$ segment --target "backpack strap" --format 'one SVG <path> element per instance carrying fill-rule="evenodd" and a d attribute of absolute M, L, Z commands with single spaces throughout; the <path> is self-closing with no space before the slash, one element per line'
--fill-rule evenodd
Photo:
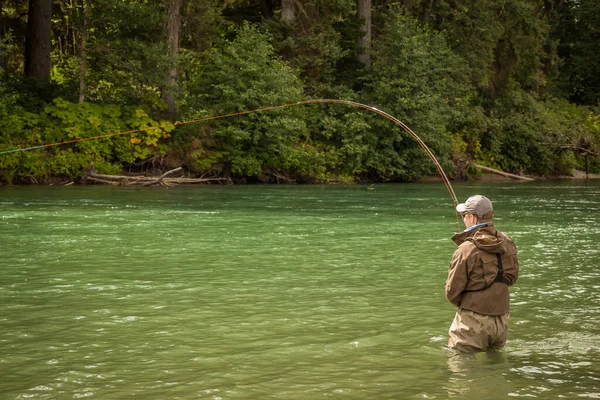
<path fill-rule="evenodd" d="M 498 263 L 498 272 L 494 281 L 495 282 L 497 282 L 506 283 L 504 279 L 503 272 L 504 272 L 503 267 L 501 255 L 498 253 L 496 253 L 496 255 Z"/>
<path fill-rule="evenodd" d="M 498 262 L 498 271 L 496 276 L 492 284 L 488 285 L 484 288 L 483 289 L 469 290 L 465 290 L 462 292 L 474 292 L 484 290 L 490 287 L 493 283 L 498 282 L 502 283 L 507 284 L 504 278 L 503 271 L 504 273 L 501 255 L 497 252 L 496 255 Z"/>

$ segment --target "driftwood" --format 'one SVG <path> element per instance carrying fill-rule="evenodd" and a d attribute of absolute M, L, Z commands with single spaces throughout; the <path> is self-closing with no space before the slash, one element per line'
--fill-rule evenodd
<path fill-rule="evenodd" d="M 155 181 L 146 182 L 141 185 L 144 186 L 149 186 L 155 184 L 162 184 L 164 180 L 165 177 L 171 174 L 182 170 L 181 166 L 177 168 L 173 169 L 166 172 L 155 180 Z"/>
<path fill-rule="evenodd" d="M 96 182 L 113 185 L 118 185 L 121 183 L 118 181 L 116 181 L 101 179 L 90 176 L 86 176 L 85 179 L 90 180 Z"/>
<path fill-rule="evenodd" d="M 478 164 L 472 163 L 470 165 L 485 171 L 506 177 L 518 180 L 523 180 L 530 181 L 534 180 L 534 179 L 527 177 L 508 173 L 498 170 L 483 166 Z"/>
<path fill-rule="evenodd" d="M 168 171 L 158 177 L 138 176 L 110 175 L 97 174 L 93 166 L 89 166 L 85 172 L 85 179 L 96 182 L 118 186 L 144 186 L 159 185 L 168 186 L 176 184 L 206 183 L 213 182 L 218 182 L 226 180 L 226 178 L 192 178 L 180 177 L 176 178 L 167 176 L 182 171 L 181 167 L 176 168 Z"/>

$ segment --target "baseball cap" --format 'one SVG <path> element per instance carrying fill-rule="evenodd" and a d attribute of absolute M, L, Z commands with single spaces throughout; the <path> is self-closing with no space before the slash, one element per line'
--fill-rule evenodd
<path fill-rule="evenodd" d="M 460 213 L 467 212 L 480 218 L 484 218 L 488 213 L 493 212 L 493 207 L 491 201 L 487 197 L 480 195 L 473 195 L 467 199 L 464 203 L 461 203 L 456 206 L 456 210 Z"/>

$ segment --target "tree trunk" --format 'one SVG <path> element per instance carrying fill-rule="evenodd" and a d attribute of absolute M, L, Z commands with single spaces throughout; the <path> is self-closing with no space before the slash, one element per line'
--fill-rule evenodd
<path fill-rule="evenodd" d="M 586 169 L 586 180 L 589 179 L 589 155 L 587 154 L 585 155 Z"/>
<path fill-rule="evenodd" d="M 29 4 L 25 56 L 25 77 L 36 78 L 46 80 L 50 80 L 50 63 L 51 41 L 51 28 L 52 0 L 29 0 Z"/>
<path fill-rule="evenodd" d="M 2 74 L 5 80 L 8 80 L 8 76 L 7 59 L 5 56 L 5 52 L 1 51 L 0 52 L 0 69 L 2 70 Z M 3 14 L 4 0 L 0 0 L 0 42 L 1 44 L 4 38 L 4 19 Z"/>
<path fill-rule="evenodd" d="M 296 0 L 282 0 L 281 11 L 281 20 L 284 22 L 290 23 L 290 24 L 295 22 L 296 18 L 295 9 L 295 4 Z"/>
<path fill-rule="evenodd" d="M 83 0 L 84 6 L 84 13 L 83 24 L 81 33 L 80 50 L 80 68 L 79 103 L 83 103 L 85 101 L 86 85 L 87 61 L 87 38 L 88 22 L 90 11 L 90 0 Z"/>
<path fill-rule="evenodd" d="M 273 1 L 271 0 L 260 0 L 260 10 L 263 18 L 269 18 L 273 17 L 274 14 L 273 9 Z"/>
<path fill-rule="evenodd" d="M 368 68 L 370 65 L 370 51 L 372 34 L 371 23 L 371 10 L 372 0 L 357 0 L 357 17 L 363 21 L 363 24 L 360 29 L 362 34 L 358 41 L 359 52 L 358 61 Z"/>
<path fill-rule="evenodd" d="M 489 172 L 506 177 L 518 180 L 525 180 L 530 181 L 534 180 L 534 179 L 527 177 L 508 173 L 488 167 L 483 166 L 475 163 L 471 163 L 471 166 L 481 169 L 481 170 Z"/>
<path fill-rule="evenodd" d="M 164 100 L 167 106 L 168 119 L 173 122 L 175 121 L 176 106 L 175 105 L 175 90 L 177 82 L 177 57 L 179 46 L 179 33 L 181 16 L 180 12 L 182 4 L 182 0 L 167 0 L 168 11 L 167 32 L 167 39 L 169 66 L 165 91 L 164 94 Z"/>

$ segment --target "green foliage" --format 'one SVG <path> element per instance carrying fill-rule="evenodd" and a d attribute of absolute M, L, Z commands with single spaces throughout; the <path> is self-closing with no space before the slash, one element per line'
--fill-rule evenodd
<path fill-rule="evenodd" d="M 322 98 L 330 98 L 334 90 L 340 85 L 348 87 L 352 86 L 351 81 L 342 82 L 341 79 L 349 69 L 356 71 L 358 65 L 356 61 L 356 42 L 359 36 L 359 23 L 352 8 L 349 3 L 322 2 L 318 3 L 305 2 L 297 16 L 297 21 L 291 24 L 277 20 L 268 20 L 261 24 L 275 36 L 272 42 L 275 49 L 292 68 L 298 71 L 300 77 L 304 83 L 307 95 Z M 327 9 L 325 13 L 321 8 Z"/>
<path fill-rule="evenodd" d="M 397 11 L 387 14 L 386 27 L 380 40 L 373 49 L 372 71 L 367 78 L 367 97 L 370 103 L 395 116 L 411 128 L 432 150 L 442 161 L 449 158 L 451 137 L 447 127 L 453 119 L 453 107 L 461 101 L 465 101 L 469 93 L 467 84 L 462 82 L 458 72 L 461 68 L 461 60 L 453 54 L 442 35 L 428 30 L 420 26 L 416 20 Z M 372 153 L 367 157 L 375 173 L 388 179 L 410 180 L 420 175 L 434 172 L 434 164 L 430 162 L 414 140 L 381 118 L 369 120 L 370 126 L 365 135 L 376 136 L 369 147 Z"/>
<path fill-rule="evenodd" d="M 10 55 L 16 51 L 16 46 L 14 43 L 14 35 L 9 31 L 0 37 L 0 60 L 6 60 L 10 57 Z M 5 61 L 0 66 L 0 74 L 6 74 L 9 72 Z"/>
<path fill-rule="evenodd" d="M 14 105 L 0 109 L 0 129 L 2 133 L 0 140 L 0 150 L 9 150 L 45 144 L 72 142 L 68 144 L 50 147 L 46 150 L 37 150 L 0 155 L 0 170 L 5 180 L 13 181 L 29 176 L 39 179 L 57 176 L 73 179 L 79 178 L 88 164 L 93 163 L 98 170 L 113 173 L 122 169 L 122 165 L 145 159 L 156 151 L 159 139 L 168 137 L 171 128 L 159 128 L 168 122 L 152 120 L 144 110 L 134 107 L 120 107 L 112 105 L 103 106 L 89 103 L 74 104 L 58 98 L 38 114 L 31 113 Z M 117 133 L 140 129 L 141 132 L 121 135 Z M 81 140 L 91 137 L 104 137 L 94 140 Z"/>
<path fill-rule="evenodd" d="M 182 45 L 184 49 L 192 51 L 194 53 L 201 53 L 209 49 L 222 40 L 227 33 L 233 30 L 232 24 L 224 17 L 224 11 L 228 5 L 229 1 L 215 0 L 204 0 L 202 1 L 191 1 L 185 2 L 182 11 L 182 25 L 181 29 Z"/>
<path fill-rule="evenodd" d="M 553 86 L 555 92 L 578 104 L 594 106 L 600 104 L 600 76 L 598 68 L 600 64 L 600 2 L 593 0 L 566 1 L 557 9 L 556 28 L 553 33 L 553 38 L 559 42 L 558 53 L 562 62 L 561 72 Z"/>
<path fill-rule="evenodd" d="M 446 0 L 434 2 L 415 2 L 408 6 L 411 14 L 420 18 L 422 23 L 431 26 L 447 35 L 449 44 L 456 54 L 464 58 L 467 64 L 463 69 L 463 73 L 478 90 L 489 96 L 494 97 L 517 86 L 536 89 L 544 85 L 547 78 L 544 73 L 544 61 L 554 56 L 545 51 L 552 48 L 547 46 L 550 27 L 546 19 L 542 18 L 540 10 L 544 10 L 547 6 L 540 1 L 520 0 L 510 0 L 499 2 L 491 0 L 468 0 L 459 2 Z"/>
<path fill-rule="evenodd" d="M 488 130 L 476 144 L 474 157 L 480 163 L 507 171 L 518 173 L 528 172 L 533 174 L 550 176 L 570 174 L 574 168 L 582 168 L 581 147 L 582 140 L 588 138 L 592 150 L 600 141 L 600 136 L 594 135 L 594 116 L 587 108 L 574 105 L 559 99 L 542 102 L 522 92 L 512 92 L 511 96 L 505 96 L 495 104 L 494 113 L 490 118 Z"/>
<path fill-rule="evenodd" d="M 122 1 L 118 0 L 98 0 L 89 2 L 89 15 L 84 29 L 84 19 L 85 7 L 83 1 L 76 0 L 61 5 L 56 13 L 61 17 L 54 25 L 54 29 L 60 30 L 59 38 L 60 42 L 74 42 L 70 45 L 59 46 L 53 56 L 52 80 L 58 83 L 68 90 L 67 99 L 75 101 L 79 95 L 81 33 L 86 28 L 87 39 L 86 44 L 87 51 L 86 96 L 87 101 L 109 103 L 143 104 L 154 109 L 163 107 L 160 89 L 164 84 L 168 66 L 166 44 L 164 40 L 163 24 L 166 17 L 166 12 L 163 2 L 150 2 L 143 0 Z"/>
<path fill-rule="evenodd" d="M 175 93 L 180 120 L 195 119 L 290 103 L 315 97 L 352 100 L 378 107 L 403 121 L 429 146 L 451 176 L 454 162 L 475 161 L 511 172 L 544 175 L 566 174 L 577 168 L 600 169 L 600 127 L 598 106 L 599 6 L 592 0 L 559 2 L 518 0 L 495 2 L 490 0 L 373 2 L 371 68 L 356 62 L 361 22 L 356 15 L 356 3 L 345 0 L 295 1 L 295 20 L 291 23 L 280 21 L 279 2 L 241 0 L 182 2 L 176 83 L 167 88 Z M 193 172 L 261 181 L 293 179 L 300 182 L 324 182 L 332 180 L 411 180 L 437 171 L 415 140 L 390 121 L 366 111 L 342 105 L 298 106 L 171 128 L 160 128 L 168 70 L 167 2 L 138 0 L 53 0 L 51 82 L 23 79 L 27 2 L 4 1 L 0 29 L 0 150 L 66 141 L 78 142 L 31 151 L 0 155 L 0 171 L 4 180 L 31 182 L 57 177 L 77 178 L 88 162 L 105 172 L 116 172 L 127 166 L 162 155 L 163 167 L 184 165 Z M 80 141 L 85 138 L 138 129 L 144 132 Z M 85 104 L 77 104 L 82 77 L 85 84 Z M 87 53 L 85 61 L 81 52 L 84 36 Z"/>
<path fill-rule="evenodd" d="M 235 40 L 226 43 L 225 47 L 212 49 L 210 57 L 189 89 L 187 116 L 191 117 L 227 114 L 302 100 L 302 85 L 291 69 L 276 56 L 267 35 L 246 24 Z M 279 171 L 295 171 L 298 167 L 298 150 L 294 147 L 306 134 L 306 125 L 302 118 L 303 113 L 300 108 L 282 111 L 273 111 L 225 120 L 215 123 L 211 130 L 211 137 L 218 142 L 216 147 L 208 150 L 219 153 L 219 162 L 226 164 L 226 168 L 235 176 L 249 176 L 260 177 L 267 168 Z M 201 163 L 205 168 L 207 163 Z"/>

